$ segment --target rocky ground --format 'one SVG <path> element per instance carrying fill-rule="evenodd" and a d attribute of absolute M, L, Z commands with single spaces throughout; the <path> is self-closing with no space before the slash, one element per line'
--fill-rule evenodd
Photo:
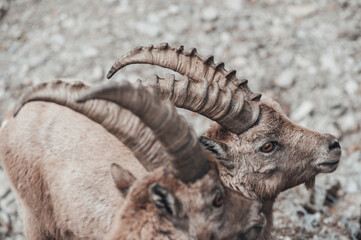
<path fill-rule="evenodd" d="M 332 174 L 318 176 L 314 190 L 308 193 L 302 185 L 281 194 L 275 207 L 274 239 L 360 239 L 361 167 L 361 0 L 285 0 L 234 0 L 212 1 L 202 0 L 170 1 L 128 0 L 82 1 L 0 0 L 0 117 L 1 121 L 6 110 L 11 107 L 26 86 L 60 77 L 77 78 L 96 83 L 104 80 L 106 72 L 117 58 L 135 46 L 168 42 L 173 46 L 183 45 L 187 48 L 194 47 L 203 55 L 214 54 L 216 60 L 226 62 L 226 69 L 238 69 L 237 76 L 249 79 L 251 89 L 278 100 L 291 119 L 300 124 L 322 132 L 332 133 L 340 138 L 343 154 L 338 170 Z M 0 239 L 25 239 L 15 199 L 3 170 L 0 165 Z M 156 73 L 166 77 L 171 72 L 150 66 L 129 66 L 114 77 L 118 80 L 125 79 L 132 81 Z M 187 115 L 200 134 L 206 127 L 205 120 L 191 114 Z"/>

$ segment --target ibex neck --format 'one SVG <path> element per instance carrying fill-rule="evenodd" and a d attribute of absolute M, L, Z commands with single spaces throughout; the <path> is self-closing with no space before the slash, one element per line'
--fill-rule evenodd
<path fill-rule="evenodd" d="M 273 205 L 275 201 L 275 198 L 271 199 L 265 200 L 261 203 L 263 203 L 262 211 L 264 214 L 266 218 L 266 224 L 263 234 L 264 235 L 260 238 L 263 240 L 267 240 L 271 239 L 271 232 L 273 228 Z"/>

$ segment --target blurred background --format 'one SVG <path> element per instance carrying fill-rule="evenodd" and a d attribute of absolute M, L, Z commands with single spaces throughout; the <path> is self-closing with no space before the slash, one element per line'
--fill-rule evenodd
<path fill-rule="evenodd" d="M 186 0 L 182 1 L 166 0 L 153 1 L 147 0 L 106 0 L 102 1 L 58 0 L 47 1 L 35 0 L 0 0 L 0 120 L 2 121 L 7 110 L 12 107 L 24 88 L 33 84 L 58 78 L 75 78 L 94 83 L 104 82 L 106 73 L 119 57 L 136 46 L 167 42 L 172 46 L 184 45 L 186 49 L 195 47 L 202 56 L 213 54 L 216 61 L 225 61 L 227 70 L 236 69 L 238 78 L 247 78 L 251 89 L 278 100 L 286 114 L 295 122 L 318 131 L 334 134 L 340 139 L 343 152 L 342 160 L 336 172 L 318 177 L 314 191 L 308 192 L 302 185 L 281 194 L 274 208 L 274 239 L 361 239 L 360 227 L 361 179 L 361 0 L 355 0 L 237 0 L 210 1 L 206 0 Z M 25 239 L 17 206 L 8 181 L 0 165 L 0 239 Z M 113 79 L 134 81 L 139 78 L 143 79 L 154 73 L 167 78 L 171 71 L 148 65 L 128 66 L 115 75 Z M 200 135 L 207 129 L 209 122 L 193 114 L 182 111 Z"/>

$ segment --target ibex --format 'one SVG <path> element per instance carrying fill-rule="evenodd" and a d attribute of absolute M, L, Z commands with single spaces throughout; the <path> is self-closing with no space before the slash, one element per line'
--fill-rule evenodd
<path fill-rule="evenodd" d="M 178 107 L 187 109 L 198 113 L 216 122 L 205 134 L 200 140 L 206 147 L 216 155 L 221 166 L 220 171 L 221 178 L 225 184 L 251 198 L 262 200 L 264 204 L 263 211 L 268 219 L 263 238 L 266 239 L 270 238 L 270 231 L 272 224 L 272 206 L 278 194 L 283 191 L 303 183 L 309 187 L 313 185 L 317 174 L 322 173 L 330 173 L 336 170 L 341 156 L 341 148 L 337 139 L 329 134 L 322 134 L 297 125 L 289 120 L 276 102 L 270 99 L 261 100 L 261 94 L 253 93 L 247 85 L 248 81 L 244 79 L 237 79 L 235 70 L 229 71 L 225 70 L 223 62 L 215 64 L 213 56 L 203 57 L 198 54 L 195 48 L 185 52 L 183 46 L 174 49 L 166 43 L 157 46 L 137 47 L 119 59 L 112 67 L 107 76 L 110 79 L 118 70 L 128 65 L 140 63 L 156 65 L 170 69 L 186 76 L 178 81 L 172 76 L 168 79 L 163 79 L 156 76 L 148 80 L 145 84 L 159 89 L 163 99 L 169 99 Z"/>
<path fill-rule="evenodd" d="M 66 104 L 80 107 L 85 115 L 100 117 L 105 128 L 112 129 L 112 136 L 86 118 L 74 112 L 53 104 L 29 103 L 19 112 L 17 118 L 10 118 L 0 133 L 0 152 L 4 167 L 17 193 L 22 210 L 28 239 L 106 239 L 110 240 L 163 239 L 257 239 L 262 232 L 266 217 L 260 212 L 262 206 L 259 202 L 248 200 L 239 193 L 224 186 L 219 178 L 218 165 L 213 155 L 205 151 L 192 129 L 188 127 L 186 120 L 178 115 L 173 105 L 159 99 L 158 95 L 140 85 L 135 87 L 127 83 L 118 84 L 112 83 L 85 92 L 79 99 L 87 102 L 80 104 L 75 102 L 82 90 L 90 88 L 80 82 L 70 84 L 60 81 L 50 84 L 43 84 L 35 88 L 43 90 L 44 94 L 51 94 L 51 88 L 55 85 L 57 90 L 67 94 Z M 147 174 L 142 166 L 137 164 L 131 153 L 119 141 L 125 142 L 129 149 L 136 152 L 156 142 L 159 148 L 149 148 L 149 155 L 162 156 L 170 163 Z M 124 120 L 125 128 L 119 131 L 116 126 L 119 119 Z M 142 164 L 147 165 L 147 158 L 137 158 Z M 113 115 L 100 114 L 105 108 Z M 124 131 L 135 141 L 127 141 Z M 135 175 L 145 175 L 136 181 Z M 88 100 L 94 98 L 100 98 L 108 100 Z M 144 136 L 151 134 L 148 140 Z M 137 118 L 137 121 L 126 121 Z"/>
<path fill-rule="evenodd" d="M 304 128 L 293 123 L 286 117 L 277 103 L 270 99 L 261 99 L 261 95 L 253 93 L 247 86 L 247 80 L 240 80 L 236 78 L 236 71 L 226 71 L 223 63 L 214 64 L 212 55 L 206 58 L 201 57 L 194 48 L 186 52 L 183 47 L 173 48 L 165 44 L 155 47 L 138 47 L 119 59 L 108 74 L 108 79 L 117 71 L 123 67 L 135 63 L 145 63 L 157 65 L 171 69 L 185 76 L 179 80 L 175 80 L 174 76 L 164 79 L 155 76 L 143 84 L 158 88 L 162 98 L 171 100 L 176 106 L 196 112 L 216 122 L 200 140 L 216 156 L 219 163 L 220 176 L 224 184 L 242 193 L 249 198 L 261 200 L 263 204 L 262 212 L 266 215 L 267 223 L 261 239 L 269 239 L 272 226 L 272 207 L 278 193 L 305 182 L 307 186 L 312 186 L 315 180 L 316 175 L 320 173 L 329 173 L 335 171 L 341 156 L 341 148 L 336 138 L 328 134 L 323 134 Z M 66 91 L 61 91 L 55 86 L 47 86 L 53 89 L 50 93 L 42 88 L 36 89 L 25 96 L 19 105 L 18 109 L 28 101 L 41 100 L 50 101 L 67 106 L 81 113 L 88 112 L 77 105 L 69 104 Z M 154 143 L 142 149 L 138 149 L 133 152 L 135 156 L 147 159 L 144 165 L 148 171 L 167 163 L 166 158 L 158 150 L 162 147 L 155 141 L 150 141 Z M 112 114 L 112 109 L 104 108 L 92 116 L 86 115 L 112 132 L 115 128 L 124 135 L 129 135 L 122 126 L 128 122 L 139 121 L 133 118 L 116 123 L 110 117 L 104 125 L 104 117 L 112 115 L 114 119 L 119 119 L 118 112 Z M 146 128 L 142 128 L 143 134 L 142 139 L 152 138 L 152 134 L 146 134 Z M 125 141 L 134 142 L 135 138 L 127 137 Z M 43 104 L 43 109 L 52 108 Z M 34 108 L 33 111 L 41 111 Z"/>

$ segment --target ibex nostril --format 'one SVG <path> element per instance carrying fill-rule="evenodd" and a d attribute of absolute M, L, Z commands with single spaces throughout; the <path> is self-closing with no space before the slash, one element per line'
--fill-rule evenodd
<path fill-rule="evenodd" d="M 341 147 L 338 141 L 336 140 L 332 141 L 332 142 L 329 146 L 329 150 L 340 149 Z"/>

